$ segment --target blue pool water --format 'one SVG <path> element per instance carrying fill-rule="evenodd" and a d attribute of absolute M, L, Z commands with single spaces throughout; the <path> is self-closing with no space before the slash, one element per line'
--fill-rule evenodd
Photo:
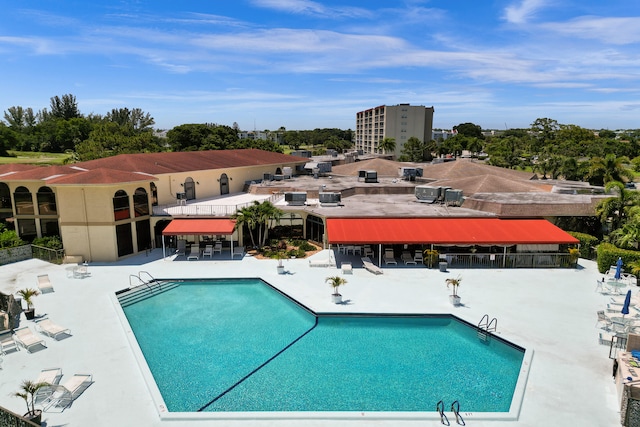
<path fill-rule="evenodd" d="M 225 280 L 184 282 L 174 289 L 123 308 L 152 374 L 170 412 L 219 411 L 241 412 L 248 411 L 434 411 L 437 401 L 451 402 L 458 400 L 464 412 L 509 412 L 524 354 L 522 350 L 494 338 L 484 343 L 477 338 L 475 329 L 451 316 L 340 316 L 316 316 L 292 302 L 260 280 L 234 280 Z"/>

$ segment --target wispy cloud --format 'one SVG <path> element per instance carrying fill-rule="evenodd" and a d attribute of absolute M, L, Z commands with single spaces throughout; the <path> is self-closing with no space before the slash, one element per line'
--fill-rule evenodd
<path fill-rule="evenodd" d="M 581 39 L 597 40 L 603 43 L 618 45 L 634 44 L 640 42 L 640 17 L 604 17 L 588 16 L 562 22 L 545 23 L 540 25 L 541 29 L 550 31 L 565 36 L 575 37 Z"/>
<path fill-rule="evenodd" d="M 307 15 L 319 17 L 332 18 L 340 17 L 341 18 L 349 17 L 351 18 L 367 16 L 371 16 L 371 12 L 364 8 L 340 6 L 336 7 L 330 7 L 318 2 L 310 0 L 253 0 L 252 4 L 259 7 L 266 8 L 292 14 Z"/>
<path fill-rule="evenodd" d="M 503 17 L 507 22 L 515 24 L 522 24 L 528 21 L 541 9 L 547 5 L 547 0 L 522 0 L 505 8 Z"/>

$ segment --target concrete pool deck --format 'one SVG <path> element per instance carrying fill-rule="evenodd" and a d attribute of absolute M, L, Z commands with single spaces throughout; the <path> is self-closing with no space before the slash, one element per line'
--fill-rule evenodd
<path fill-rule="evenodd" d="M 243 258 L 188 261 L 183 257 L 162 259 L 161 249 L 151 252 L 108 265 L 90 264 L 90 277 L 78 279 L 67 276 L 67 267 L 31 260 L 0 267 L 0 292 L 11 293 L 26 287 L 36 287 L 36 275 L 48 273 L 55 291 L 33 298 L 36 312 L 71 330 L 72 336 L 59 341 L 43 336 L 48 347 L 30 354 L 24 350 L 0 356 L 3 360 L 0 376 L 0 405 L 19 414 L 25 413 L 24 400 L 10 396 L 24 379 L 35 379 L 42 369 L 60 367 L 63 372 L 62 384 L 75 373 L 92 373 L 94 383 L 64 412 L 43 412 L 43 425 L 52 426 L 306 426 L 441 426 L 440 420 L 349 420 L 287 419 L 277 420 L 161 421 L 112 301 L 113 292 L 139 283 L 130 276 L 145 271 L 158 278 L 260 277 L 317 312 L 444 313 L 451 313 L 475 325 L 485 314 L 497 319 L 497 334 L 534 352 L 519 418 L 515 421 L 494 421 L 466 419 L 467 425 L 486 427 L 525 427 L 578 425 L 607 427 L 619 424 L 619 410 L 608 347 L 599 344 L 595 312 L 605 308 L 609 298 L 594 292 L 596 279 L 601 278 L 593 261 L 580 260 L 578 269 L 452 269 L 447 273 L 414 266 L 383 268 L 385 274 L 373 275 L 358 264 L 359 257 L 353 257 L 353 273 L 344 276 L 349 283 L 340 289 L 347 304 L 337 305 L 331 302 L 331 288 L 325 281 L 326 276 L 343 275 L 339 268 L 310 267 L 308 259 L 283 261 L 288 274 L 277 275 L 275 260 L 260 260 L 247 256 Z M 463 306 L 450 306 L 445 278 L 459 275 L 463 278 L 459 291 Z M 425 402 L 425 411 L 434 412 L 436 402 Z M 22 318 L 20 326 L 28 325 L 35 332 L 35 324 Z M 451 425 L 457 425 L 452 413 L 447 412 Z M 326 253 L 318 253 L 311 258 L 326 259 Z"/>

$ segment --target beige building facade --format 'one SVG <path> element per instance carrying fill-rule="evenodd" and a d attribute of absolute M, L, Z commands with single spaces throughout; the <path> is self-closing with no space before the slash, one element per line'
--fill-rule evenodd
<path fill-rule="evenodd" d="M 202 199 L 242 192 L 249 182 L 262 180 L 265 174 L 283 176 L 305 163 L 307 159 L 260 150 L 250 149 L 195 152 L 127 154 L 64 166 L 0 166 L 0 216 L 8 223 L 13 223 L 19 236 L 28 242 L 37 237 L 60 236 L 67 255 L 79 257 L 87 261 L 110 262 L 161 245 L 156 239 L 161 231 L 155 225 L 173 217 L 165 215 L 154 215 L 154 211 L 161 212 L 158 207 L 179 205 L 189 200 Z M 219 214 L 212 211 L 210 216 L 215 217 Z"/>
<path fill-rule="evenodd" d="M 415 137 L 424 142 L 430 141 L 432 137 L 434 107 L 412 106 L 408 103 L 391 106 L 383 105 L 356 113 L 355 147 L 364 153 L 379 154 L 387 154 L 380 147 L 380 142 L 385 138 L 393 138 L 396 143 L 394 157 L 399 157 L 405 144 L 410 137 Z"/>

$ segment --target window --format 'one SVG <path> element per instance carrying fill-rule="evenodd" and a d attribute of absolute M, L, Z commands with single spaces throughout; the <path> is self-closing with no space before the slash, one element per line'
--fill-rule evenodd
<path fill-rule="evenodd" d="M 10 190 L 7 184 L 4 183 L 0 183 L 0 208 L 3 209 L 12 209 L 11 196 Z"/>
<path fill-rule="evenodd" d="M 133 253 L 132 230 L 131 223 L 125 223 L 127 224 L 116 225 L 116 234 L 118 250 L 118 257 L 131 254 Z"/>
<path fill-rule="evenodd" d="M 149 214 L 148 193 L 142 188 L 136 189 L 133 197 L 135 217 L 148 216 Z"/>
<path fill-rule="evenodd" d="M 146 219 L 146 220 L 137 221 L 136 224 L 137 250 L 140 251 L 152 248 L 151 239 L 151 231 L 150 220 Z"/>
<path fill-rule="evenodd" d="M 130 208 L 129 199 L 127 193 L 123 190 L 118 190 L 115 194 L 113 198 L 114 217 L 115 221 L 123 220 L 130 218 Z"/>
<path fill-rule="evenodd" d="M 37 233 L 35 219 L 19 219 L 18 224 L 17 231 L 18 229 L 18 234 L 23 240 L 27 241 L 31 241 L 37 237 Z"/>
<path fill-rule="evenodd" d="M 57 215 L 57 210 L 55 193 L 48 187 L 42 187 L 38 190 L 37 195 L 38 211 L 40 215 Z"/>
<path fill-rule="evenodd" d="M 40 221 L 41 229 L 41 233 L 43 237 L 47 237 L 60 236 L 59 225 L 57 219 L 41 219 Z"/>
<path fill-rule="evenodd" d="M 155 184 L 154 182 L 150 183 L 151 198 L 152 202 L 152 206 L 158 206 L 158 199 L 157 188 Z"/>
<path fill-rule="evenodd" d="M 34 215 L 34 207 L 31 193 L 26 187 L 20 186 L 15 190 L 14 197 L 16 207 L 16 211 L 17 215 Z"/>

